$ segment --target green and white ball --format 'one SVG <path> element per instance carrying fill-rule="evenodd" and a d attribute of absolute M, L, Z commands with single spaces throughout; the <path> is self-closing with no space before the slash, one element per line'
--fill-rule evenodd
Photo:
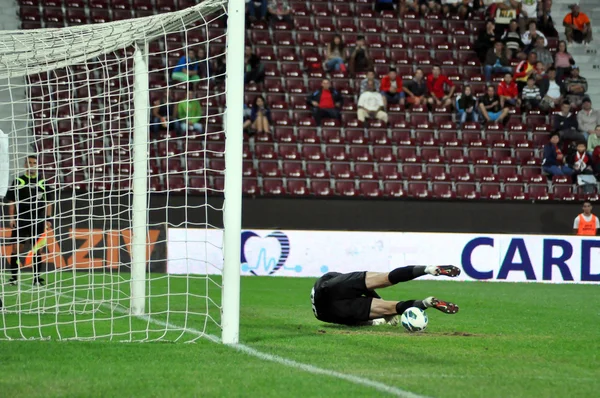
<path fill-rule="evenodd" d="M 404 311 L 404 312 L 401 316 L 401 323 L 404 328 L 409 332 L 416 332 L 424 330 L 428 324 L 428 318 L 426 314 L 422 309 L 415 307 L 410 307 Z"/>

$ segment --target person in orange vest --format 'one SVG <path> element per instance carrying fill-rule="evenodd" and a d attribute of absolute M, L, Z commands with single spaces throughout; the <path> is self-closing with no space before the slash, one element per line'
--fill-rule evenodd
<path fill-rule="evenodd" d="M 600 230 L 600 221 L 598 217 L 592 214 L 592 205 L 590 201 L 585 201 L 583 204 L 583 213 L 580 214 L 575 218 L 573 227 L 575 235 L 588 236 L 596 236 L 599 228 Z"/>

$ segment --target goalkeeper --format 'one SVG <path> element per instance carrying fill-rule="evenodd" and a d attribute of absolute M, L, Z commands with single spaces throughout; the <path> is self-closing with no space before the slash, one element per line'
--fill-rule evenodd
<path fill-rule="evenodd" d="M 422 309 L 434 308 L 448 314 L 458 313 L 458 306 L 452 303 L 443 301 L 432 296 L 422 300 L 392 301 L 383 300 L 374 289 L 387 287 L 414 279 L 427 274 L 438 276 L 442 275 L 453 277 L 460 275 L 460 269 L 451 265 L 441 265 L 439 266 L 408 266 L 395 269 L 388 273 L 368 272 L 355 272 L 344 274 L 333 272 L 327 273 L 317 280 L 311 292 L 312 307 L 316 318 L 324 322 L 353 326 L 388 323 L 394 325 L 398 323 L 397 315 L 401 315 L 405 310 L 411 307 L 417 307 Z"/>
<path fill-rule="evenodd" d="M 51 228 L 50 219 L 52 212 L 53 193 L 45 186 L 45 180 L 37 175 L 37 156 L 28 156 L 25 163 L 25 173 L 17 178 L 7 194 L 6 199 L 8 203 L 10 226 L 12 230 L 11 243 L 14 245 L 10 261 L 11 277 L 8 284 L 16 285 L 17 281 L 18 268 L 21 262 L 20 255 L 25 252 L 26 244 L 32 252 L 36 246 L 37 239 L 44 239 L 45 228 Z M 32 264 L 34 276 L 33 285 L 44 286 L 44 281 L 39 275 L 39 269 L 41 262 L 41 257 L 38 252 L 34 251 Z"/>

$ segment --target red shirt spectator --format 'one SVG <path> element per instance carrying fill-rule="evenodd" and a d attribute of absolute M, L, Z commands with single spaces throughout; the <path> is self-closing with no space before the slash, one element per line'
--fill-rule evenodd
<path fill-rule="evenodd" d="M 503 96 L 511 98 L 517 98 L 518 96 L 518 87 L 516 83 L 512 80 L 507 84 L 505 80 L 504 80 L 499 83 L 498 90 L 498 94 L 499 96 Z"/>
<path fill-rule="evenodd" d="M 391 80 L 388 74 L 382 78 L 380 87 L 381 91 L 387 92 L 390 90 L 391 86 Z M 397 92 L 402 92 L 403 90 L 403 83 L 401 78 L 397 76 L 395 80 L 396 82 Z"/>
<path fill-rule="evenodd" d="M 335 107 L 335 106 L 331 92 L 328 90 L 322 90 L 319 104 L 319 108 L 324 109 L 331 109 Z"/>
<path fill-rule="evenodd" d="M 448 79 L 448 77 L 440 74 L 437 78 L 432 74 L 428 75 L 426 80 L 428 91 L 437 98 L 440 99 L 446 95 L 444 89 L 444 85 L 448 85 L 450 87 L 454 87 L 454 83 Z"/>

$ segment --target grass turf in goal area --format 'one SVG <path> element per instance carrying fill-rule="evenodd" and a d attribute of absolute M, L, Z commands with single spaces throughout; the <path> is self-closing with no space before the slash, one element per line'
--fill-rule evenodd
<path fill-rule="evenodd" d="M 433 295 L 458 303 L 462 310 L 456 315 L 446 315 L 429 309 L 430 324 L 425 332 L 410 334 L 397 327 L 383 326 L 351 328 L 319 323 L 312 315 L 308 293 L 315 279 L 262 277 L 242 278 L 241 343 L 262 352 L 323 368 L 376 381 L 424 396 L 439 397 L 594 397 L 600 389 L 600 340 L 598 336 L 600 317 L 596 304 L 598 286 L 429 281 L 414 281 L 379 291 L 385 299 L 411 299 Z M 310 374 L 298 369 L 262 360 L 200 338 L 196 344 L 33 341 L 0 341 L 0 395 L 37 397 L 92 396 L 162 397 L 180 396 L 386 396 L 381 392 L 328 376 Z M 174 279 L 169 286 L 172 292 L 186 292 L 186 280 Z M 187 308 L 201 313 L 206 303 L 199 299 Z M 173 297 L 170 308 L 178 310 L 183 301 Z M 4 323 L 14 323 L 18 314 L 4 315 Z M 157 295 L 155 305 L 159 308 L 166 296 Z M 28 322 L 39 315 L 22 315 L 22 322 Z M 167 279 L 157 279 L 156 294 Z M 184 318 L 180 314 L 169 319 L 173 324 Z M 216 334 L 211 326 L 206 331 Z"/>

